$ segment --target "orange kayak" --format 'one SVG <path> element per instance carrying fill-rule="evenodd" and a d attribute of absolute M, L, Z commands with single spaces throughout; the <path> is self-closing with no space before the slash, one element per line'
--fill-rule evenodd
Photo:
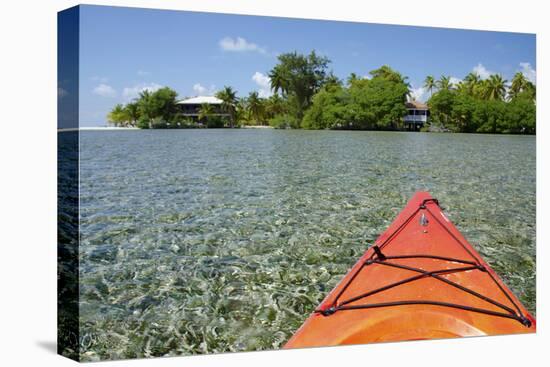
<path fill-rule="evenodd" d="M 365 253 L 284 346 L 284 348 L 294 348 L 411 340 L 522 333 L 532 333 L 536 331 L 536 321 L 499 277 L 473 248 L 444 214 L 437 201 L 426 192 L 418 192 L 388 228 Z"/>

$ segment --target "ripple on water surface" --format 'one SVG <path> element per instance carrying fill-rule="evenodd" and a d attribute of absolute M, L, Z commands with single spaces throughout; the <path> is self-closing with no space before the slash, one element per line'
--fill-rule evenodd
<path fill-rule="evenodd" d="M 271 349 L 280 347 L 371 243 L 384 230 L 416 190 L 428 190 L 443 203 L 448 215 L 531 311 L 535 312 L 535 137 L 448 134 L 248 130 L 181 130 L 177 131 L 114 131 L 81 133 L 81 297 L 80 310 L 82 358 L 88 360 Z"/>

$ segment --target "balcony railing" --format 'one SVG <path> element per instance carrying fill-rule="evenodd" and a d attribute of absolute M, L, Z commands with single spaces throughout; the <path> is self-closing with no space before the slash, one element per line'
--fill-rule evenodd
<path fill-rule="evenodd" d="M 407 115 L 404 117 L 404 121 L 407 122 L 427 122 L 427 116 L 425 115 Z"/>

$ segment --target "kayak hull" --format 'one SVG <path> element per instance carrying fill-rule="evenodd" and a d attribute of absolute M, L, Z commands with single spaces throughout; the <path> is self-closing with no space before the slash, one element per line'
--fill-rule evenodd
<path fill-rule="evenodd" d="M 389 227 L 364 254 L 286 344 L 283 348 L 294 348 L 396 341 L 523 333 L 533 333 L 536 329 L 536 321 L 498 276 L 448 219 L 434 199 L 426 192 L 418 192 Z"/>

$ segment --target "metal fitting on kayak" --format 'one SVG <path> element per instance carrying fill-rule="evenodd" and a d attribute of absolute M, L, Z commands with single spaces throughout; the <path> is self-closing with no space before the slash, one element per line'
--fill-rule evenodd
<path fill-rule="evenodd" d="M 425 214 L 423 212 L 420 219 L 420 225 L 423 226 L 427 226 L 429 222 L 429 221 Z"/>

